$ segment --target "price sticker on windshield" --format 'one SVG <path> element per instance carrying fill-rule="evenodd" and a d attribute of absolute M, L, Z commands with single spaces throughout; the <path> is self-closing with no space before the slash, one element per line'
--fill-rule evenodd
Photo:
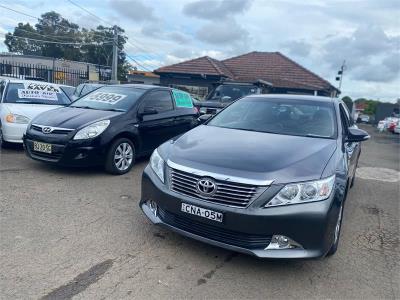
<path fill-rule="evenodd" d="M 191 96 L 187 93 L 179 90 L 175 90 L 175 89 L 171 92 L 173 92 L 173 96 L 177 107 L 193 108 L 193 104 Z"/>
<path fill-rule="evenodd" d="M 83 99 L 89 101 L 94 101 L 98 102 L 107 103 L 113 105 L 124 99 L 128 95 L 119 94 L 115 93 L 103 92 L 94 92 L 92 93 L 91 93 Z"/>
<path fill-rule="evenodd" d="M 18 89 L 18 98 L 23 99 L 36 99 L 43 100 L 56 101 L 58 100 L 57 93 L 53 91 L 40 90 L 26 89 Z"/>
<path fill-rule="evenodd" d="M 56 86 L 48 83 L 39 83 L 29 82 L 31 83 L 26 83 L 24 84 L 25 90 L 38 91 L 43 91 L 57 93 L 61 93 L 60 89 Z"/>

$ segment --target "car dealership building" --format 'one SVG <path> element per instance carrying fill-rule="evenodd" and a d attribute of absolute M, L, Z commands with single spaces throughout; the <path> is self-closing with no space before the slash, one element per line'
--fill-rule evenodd
<path fill-rule="evenodd" d="M 206 56 L 163 67 L 153 71 L 160 76 L 160 84 L 166 86 L 170 86 L 182 89 L 188 91 L 199 99 L 204 99 L 209 92 L 217 85 L 222 82 L 227 81 L 254 83 L 260 83 L 264 88 L 263 93 L 282 93 L 307 94 L 325 96 L 336 96 L 340 91 L 327 81 L 279 52 L 258 52 L 254 51 L 249 53 L 223 60 L 219 60 Z"/>

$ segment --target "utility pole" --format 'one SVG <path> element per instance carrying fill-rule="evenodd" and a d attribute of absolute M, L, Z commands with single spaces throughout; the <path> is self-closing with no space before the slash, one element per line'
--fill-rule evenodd
<path fill-rule="evenodd" d="M 118 37 L 117 28 L 118 27 L 114 26 L 114 30 L 113 49 L 112 67 L 112 71 L 111 78 L 112 83 L 117 83 L 117 74 L 118 56 Z"/>
<path fill-rule="evenodd" d="M 339 85 L 338 87 L 339 91 L 341 88 L 343 76 L 345 69 L 346 71 L 346 67 L 345 63 L 346 61 L 344 60 L 340 69 L 338 72 L 338 76 L 336 76 L 336 81 L 339 81 Z"/>

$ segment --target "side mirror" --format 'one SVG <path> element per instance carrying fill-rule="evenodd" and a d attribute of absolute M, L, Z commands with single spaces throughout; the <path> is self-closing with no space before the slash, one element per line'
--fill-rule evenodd
<path fill-rule="evenodd" d="M 210 114 L 205 114 L 201 115 L 198 119 L 198 120 L 200 123 L 201 124 L 205 122 L 213 116 Z"/>
<path fill-rule="evenodd" d="M 145 107 L 142 112 L 139 113 L 140 116 L 149 115 L 157 114 L 158 112 L 155 108 L 149 107 Z"/>
<path fill-rule="evenodd" d="M 348 130 L 348 134 L 346 138 L 346 142 L 362 142 L 367 140 L 370 138 L 369 134 L 365 131 L 361 129 L 355 128 L 349 128 Z"/>
<path fill-rule="evenodd" d="M 222 102 L 230 102 L 232 98 L 229 96 L 223 96 L 221 99 Z"/>

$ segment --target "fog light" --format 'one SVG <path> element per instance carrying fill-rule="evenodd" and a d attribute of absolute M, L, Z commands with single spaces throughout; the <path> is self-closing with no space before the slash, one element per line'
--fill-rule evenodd
<path fill-rule="evenodd" d="M 284 248 L 288 246 L 289 246 L 289 239 L 287 237 L 283 236 L 278 236 L 277 241 L 280 248 Z"/>
<path fill-rule="evenodd" d="M 152 200 L 147 200 L 147 204 L 150 209 L 155 216 L 157 215 L 157 206 L 156 202 L 155 202 Z"/>
<path fill-rule="evenodd" d="M 281 249 L 285 249 L 302 248 L 302 246 L 298 243 L 287 237 L 282 235 L 273 235 L 273 236 L 270 243 L 265 249 L 266 250 L 270 250 L 277 249 L 277 250 Z"/>

